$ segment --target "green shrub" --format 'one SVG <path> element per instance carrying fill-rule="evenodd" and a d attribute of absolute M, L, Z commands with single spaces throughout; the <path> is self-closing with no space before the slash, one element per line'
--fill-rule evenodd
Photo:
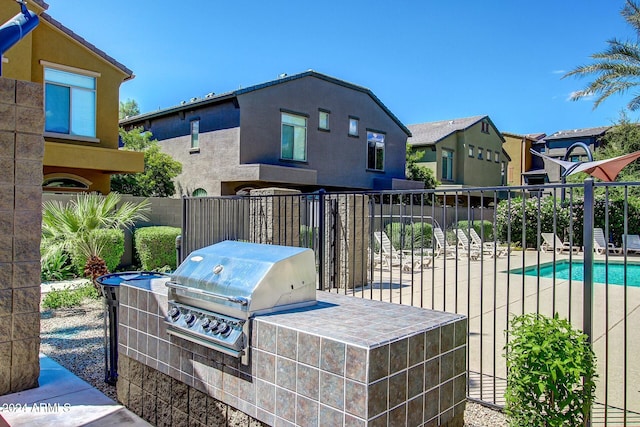
<path fill-rule="evenodd" d="M 119 264 L 124 253 L 124 231 L 120 229 L 95 229 L 90 234 L 95 237 L 96 243 L 102 247 L 101 255 L 105 262 L 109 271 L 114 271 Z M 72 262 L 76 272 L 80 276 L 84 276 L 84 269 L 87 261 L 87 257 L 82 251 L 77 248 L 72 248 L 71 252 Z"/>
<path fill-rule="evenodd" d="M 389 237 L 395 249 L 399 250 L 404 249 L 409 249 L 425 247 L 430 247 L 432 242 L 432 225 L 428 223 L 420 223 L 406 224 L 397 222 L 386 224 L 385 232 Z"/>
<path fill-rule="evenodd" d="M 604 195 L 597 195 L 594 199 L 594 227 L 598 227 L 605 230 L 606 220 L 608 217 L 608 227 L 610 241 L 620 247 L 622 243 L 622 234 L 624 234 L 624 199 L 615 197 L 609 198 L 608 203 Z M 573 200 L 573 216 L 574 244 L 577 246 L 583 246 L 584 203 L 584 198 L 578 198 Z M 629 197 L 627 208 L 627 225 L 629 234 L 640 234 L 640 200 L 635 197 Z"/>
<path fill-rule="evenodd" d="M 319 228 L 305 225 L 300 225 L 300 246 L 307 248 L 314 248 L 314 236 L 318 237 L 318 229 Z"/>
<path fill-rule="evenodd" d="M 506 401 L 505 411 L 512 426 L 576 426 L 586 424 L 595 395 L 595 356 L 584 334 L 573 329 L 567 320 L 559 318 L 557 314 L 552 318 L 534 314 L 528 314 L 512 318 L 508 344 L 506 346 L 507 378 Z"/>
<path fill-rule="evenodd" d="M 493 229 L 493 225 L 491 221 L 485 220 L 480 220 L 470 221 L 464 220 L 458 222 L 456 227 L 465 231 L 469 229 L 470 222 L 472 222 L 471 226 L 476 232 L 479 236 L 483 237 L 485 241 L 492 241 L 494 238 Z"/>
<path fill-rule="evenodd" d="M 501 201 L 498 205 L 496 215 L 496 231 L 498 240 L 516 242 L 524 248 L 536 248 L 540 232 L 555 232 L 560 239 L 564 239 L 569 227 L 569 219 L 570 213 L 568 207 L 562 207 L 560 201 L 551 197 L 539 198 L 529 198 L 525 200 L 524 212 L 525 220 L 525 242 L 522 241 L 523 198 L 515 198 L 510 201 Z M 538 227 L 538 220 L 540 224 L 540 231 Z M 554 220 L 556 227 L 554 231 Z"/>
<path fill-rule="evenodd" d="M 42 306 L 49 309 L 55 309 L 63 307 L 68 308 L 79 306 L 85 299 L 97 299 L 100 295 L 94 286 L 89 281 L 87 283 L 77 288 L 66 287 L 59 290 L 53 290 L 46 294 L 43 299 Z"/>
<path fill-rule="evenodd" d="M 142 271 L 155 271 L 166 266 L 173 271 L 176 267 L 176 258 L 175 239 L 181 234 L 181 229 L 176 227 L 162 226 L 151 226 L 137 229 L 134 234 L 134 240 L 136 252 L 141 264 Z"/>
<path fill-rule="evenodd" d="M 41 258 L 41 281 L 56 281 L 68 279 L 74 277 L 74 268 L 71 264 L 68 254 L 63 249 L 58 249 L 48 254 L 48 256 Z"/>

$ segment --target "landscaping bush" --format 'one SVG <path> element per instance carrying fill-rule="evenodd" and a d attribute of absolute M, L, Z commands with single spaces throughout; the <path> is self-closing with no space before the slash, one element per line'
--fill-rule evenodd
<path fill-rule="evenodd" d="M 599 227 L 606 231 L 606 219 L 608 215 L 609 236 L 610 241 L 618 246 L 622 246 L 622 236 L 624 233 L 624 199 L 620 198 L 609 198 L 607 207 L 606 199 L 604 195 L 597 195 L 594 199 L 594 227 Z M 573 214 L 574 245 L 583 247 L 584 202 L 584 198 L 578 198 L 573 201 L 574 208 Z M 631 196 L 628 198 L 627 213 L 627 220 L 628 234 L 640 234 L 640 199 Z"/>
<path fill-rule="evenodd" d="M 494 239 L 493 226 L 492 222 L 487 220 L 479 220 L 471 221 L 464 220 L 458 222 L 456 227 L 465 231 L 469 230 L 470 222 L 472 222 L 471 226 L 476 232 L 480 236 L 486 241 L 491 241 Z"/>
<path fill-rule="evenodd" d="M 432 225 L 428 223 L 420 223 L 406 224 L 398 222 L 386 224 L 385 233 L 389 236 L 394 248 L 398 250 L 425 247 L 430 247 L 432 240 Z"/>
<path fill-rule="evenodd" d="M 142 271 L 154 271 L 167 268 L 174 271 L 177 262 L 175 244 L 176 239 L 181 233 L 181 229 L 177 227 L 163 226 L 153 226 L 136 229 L 134 235 L 134 240 L 136 252 L 141 264 Z"/>
<path fill-rule="evenodd" d="M 318 236 L 318 229 L 319 228 L 305 225 L 300 225 L 300 247 L 310 248 L 314 249 L 314 236 Z"/>
<path fill-rule="evenodd" d="M 120 264 L 121 258 L 124 253 L 124 231 L 120 229 L 96 229 L 91 231 L 91 235 L 95 240 L 96 244 L 101 248 L 100 252 L 104 261 L 109 271 L 113 271 Z M 71 249 L 72 262 L 76 272 L 80 276 L 84 276 L 84 271 L 88 258 L 86 252 L 75 247 Z"/>
<path fill-rule="evenodd" d="M 496 231 L 498 240 L 509 241 L 509 229 L 510 231 L 510 242 L 519 243 L 524 248 L 536 248 L 540 232 L 557 232 L 559 239 L 564 239 L 569 226 L 569 209 L 561 206 L 560 201 L 550 197 L 540 198 L 530 198 L 525 200 L 524 214 L 525 218 L 525 242 L 522 242 L 522 229 L 523 207 L 522 197 L 511 199 L 510 207 L 508 201 L 502 201 L 498 204 L 496 216 Z M 538 221 L 540 221 L 540 231 L 538 227 Z M 554 231 L 554 220 L 556 227 Z"/>
<path fill-rule="evenodd" d="M 552 318 L 534 314 L 527 314 L 512 318 L 508 342 L 506 346 L 507 380 L 505 411 L 512 426 L 571 426 L 586 425 L 595 393 L 595 356 L 584 334 L 573 329 L 567 320 L 559 318 L 557 314 Z"/>
<path fill-rule="evenodd" d="M 46 294 L 43 299 L 42 306 L 49 309 L 55 309 L 63 307 L 68 308 L 79 306 L 85 299 L 97 299 L 100 295 L 95 287 L 89 282 L 79 287 L 75 288 L 66 287 L 59 290 L 53 290 Z"/>
<path fill-rule="evenodd" d="M 74 267 L 71 263 L 69 256 L 63 249 L 58 249 L 50 254 L 48 257 L 41 257 L 41 281 L 58 281 L 68 279 L 74 277 Z"/>

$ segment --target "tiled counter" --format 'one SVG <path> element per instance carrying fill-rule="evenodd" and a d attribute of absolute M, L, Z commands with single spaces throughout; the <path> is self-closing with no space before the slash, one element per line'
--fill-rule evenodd
<path fill-rule="evenodd" d="M 462 425 L 466 393 L 466 318 L 458 315 L 322 292 L 317 293 L 318 303 L 313 307 L 255 317 L 252 327 L 250 364 L 244 367 L 234 358 L 167 334 L 163 318 L 167 311 L 166 288 L 142 289 L 123 284 L 120 288 L 119 363 L 118 396 L 122 403 L 156 425 L 215 425 L 223 418 L 231 425 L 317 426 Z"/>

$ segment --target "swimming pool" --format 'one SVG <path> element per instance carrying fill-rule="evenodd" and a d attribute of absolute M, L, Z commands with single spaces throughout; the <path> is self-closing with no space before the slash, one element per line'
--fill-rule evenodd
<path fill-rule="evenodd" d="M 564 280 L 583 281 L 583 262 L 574 260 L 571 263 L 567 260 L 560 260 L 560 261 L 545 263 L 538 266 L 532 266 L 524 268 L 524 274 L 528 276 L 538 276 L 546 278 L 554 278 L 554 263 L 555 265 L 555 278 L 558 280 Z M 625 271 L 625 266 L 623 261 L 610 261 L 608 264 L 608 283 L 605 279 L 606 275 L 605 268 L 607 263 L 600 261 L 594 261 L 593 270 L 593 279 L 594 283 L 610 284 L 615 285 L 624 285 Z M 640 263 L 631 262 L 627 262 L 626 267 L 626 274 L 627 286 L 640 287 Z M 510 274 L 523 274 L 523 268 L 510 270 Z"/>

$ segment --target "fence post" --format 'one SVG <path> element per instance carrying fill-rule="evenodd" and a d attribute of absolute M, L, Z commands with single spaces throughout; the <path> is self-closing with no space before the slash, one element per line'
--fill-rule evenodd
<path fill-rule="evenodd" d="M 592 344 L 592 304 L 593 282 L 593 249 L 594 205 L 594 182 L 592 178 L 588 178 L 584 180 L 584 217 L 583 239 L 584 251 L 583 264 L 584 272 L 583 291 L 584 295 L 583 308 L 583 327 L 584 333 L 588 336 L 589 344 Z"/>
<path fill-rule="evenodd" d="M 325 220 L 325 190 L 321 188 L 318 192 L 319 214 L 319 222 L 318 231 L 319 237 L 318 241 L 319 261 L 319 278 L 318 289 L 323 291 L 324 287 L 325 265 L 326 260 L 325 251 L 326 221 Z"/>
<path fill-rule="evenodd" d="M 593 291 L 593 258 L 594 208 L 594 182 L 593 178 L 588 178 L 584 180 L 584 190 L 583 243 L 584 247 L 583 260 L 583 270 L 583 331 L 587 336 L 587 340 L 590 347 L 593 345 L 592 334 Z M 587 427 L 591 426 L 591 415 L 593 410 L 591 407 L 591 413 L 587 421 Z"/>

